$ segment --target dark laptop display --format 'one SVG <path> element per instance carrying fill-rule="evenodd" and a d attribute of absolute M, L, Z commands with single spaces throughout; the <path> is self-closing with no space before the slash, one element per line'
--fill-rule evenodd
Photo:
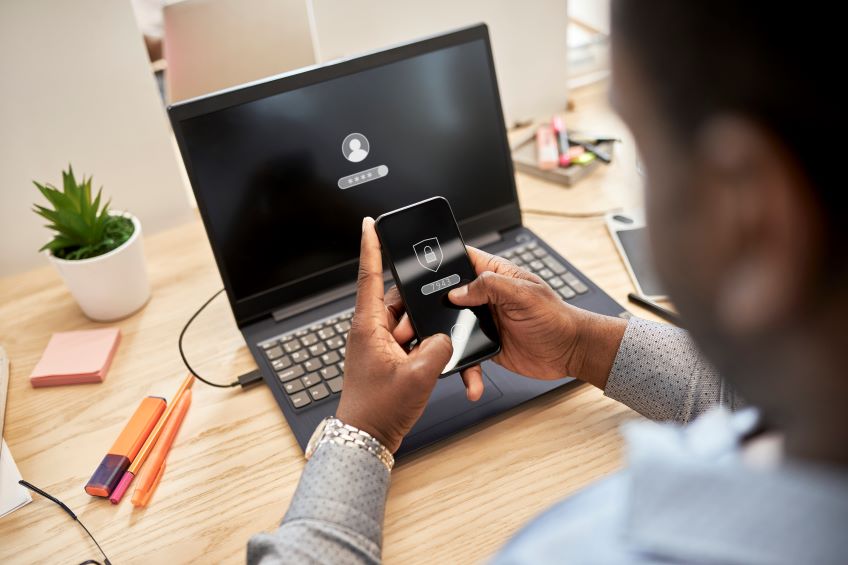
<path fill-rule="evenodd" d="M 359 245 L 357 235 L 363 216 L 372 216 L 437 195 L 448 197 L 459 222 L 516 202 L 510 164 L 504 148 L 500 105 L 495 93 L 486 43 L 479 39 L 233 106 L 182 121 L 181 136 L 193 169 L 193 183 L 202 204 L 210 238 L 218 251 L 221 270 L 229 283 L 232 300 L 243 301 L 270 291 L 278 291 L 308 277 L 315 277 L 310 286 L 285 294 L 282 301 L 295 300 L 339 282 L 331 276 L 316 276 L 356 263 Z"/>
<path fill-rule="evenodd" d="M 382 51 L 303 70 L 177 104 L 168 111 L 236 321 L 267 383 L 302 448 L 321 419 L 334 413 L 343 388 L 347 333 L 351 324 L 362 217 L 375 216 L 435 196 L 445 196 L 451 205 L 465 240 L 508 258 L 545 279 L 563 299 L 575 306 L 619 316 L 624 309 L 522 224 L 487 28 L 480 25 Z M 542 381 L 520 377 L 487 360 L 483 365 L 485 391 L 479 402 L 469 402 L 458 374 L 440 379 L 422 416 L 400 448 L 400 454 L 415 450 L 560 386 L 572 380 Z"/>

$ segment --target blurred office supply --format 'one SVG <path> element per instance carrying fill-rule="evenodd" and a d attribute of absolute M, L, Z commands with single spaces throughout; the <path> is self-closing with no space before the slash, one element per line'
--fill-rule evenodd
<path fill-rule="evenodd" d="M 628 293 L 628 300 L 632 303 L 640 306 L 669 322 L 679 326 L 681 325 L 681 323 L 679 315 L 664 307 L 658 304 L 652 300 L 634 293 Z"/>
<path fill-rule="evenodd" d="M 164 5 L 164 55 L 167 63 L 166 78 L 167 99 L 171 102 L 181 101 L 313 64 L 315 60 L 307 8 L 308 0 L 182 0 Z"/>
<path fill-rule="evenodd" d="M 586 152 L 582 145 L 571 145 L 568 141 L 572 135 L 569 131 L 565 135 L 565 145 L 557 141 L 557 128 L 564 128 L 561 120 L 552 120 L 551 123 L 544 122 L 527 127 L 523 133 L 511 137 L 512 160 L 515 170 L 555 183 L 571 188 L 606 162 L 595 158 L 594 154 Z M 594 147 L 605 154 L 611 163 L 615 139 L 605 137 L 598 139 L 592 139 Z M 542 139 L 547 148 L 541 152 L 546 156 L 544 164 L 540 159 L 539 131 L 548 132 L 542 134 Z"/>
<path fill-rule="evenodd" d="M 516 2 L 512 0 L 433 0 L 426 2 L 403 0 L 384 2 L 373 0 L 311 0 L 315 34 L 314 38 L 317 56 L 321 62 L 360 54 L 481 22 L 489 27 L 496 71 L 507 127 L 566 109 L 568 86 L 567 39 L 568 18 L 567 0 L 538 0 L 531 2 Z"/>
<path fill-rule="evenodd" d="M 32 179 L 51 178 L 71 161 L 84 171 L 97 171 L 97 181 L 109 187 L 113 208 L 133 210 L 150 234 L 189 219 L 189 203 L 163 109 L 129 2 L 106 0 L 0 2 L 0 68 L 4 69 L 0 90 L 0 182 L 0 225 L 15 236 L 0 238 L 0 275 L 6 275 L 45 263 L 45 258 L 36 252 L 48 235 L 39 218 L 29 212 L 34 199 Z"/>

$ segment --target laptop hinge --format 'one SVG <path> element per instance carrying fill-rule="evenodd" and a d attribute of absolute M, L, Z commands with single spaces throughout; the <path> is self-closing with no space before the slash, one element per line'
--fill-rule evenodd
<path fill-rule="evenodd" d="M 286 319 L 297 315 L 322 305 L 355 293 L 356 291 L 356 282 L 334 288 L 289 306 L 273 311 L 272 316 L 276 323 Z"/>
<path fill-rule="evenodd" d="M 494 231 L 492 232 L 488 232 L 472 239 L 467 240 L 466 243 L 471 246 L 477 248 L 482 248 L 486 246 L 501 240 L 502 236 L 498 232 Z"/>
<path fill-rule="evenodd" d="M 279 322 L 341 298 L 355 294 L 356 290 L 356 282 L 352 282 L 344 285 L 339 286 L 316 295 L 310 298 L 302 300 L 295 304 L 272 311 L 272 316 L 275 322 Z M 384 271 L 383 276 L 384 282 L 391 280 L 392 276 L 390 271 Z"/>

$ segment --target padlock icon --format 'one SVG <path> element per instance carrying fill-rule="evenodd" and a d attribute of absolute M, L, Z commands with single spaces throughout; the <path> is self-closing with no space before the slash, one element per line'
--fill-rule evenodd
<path fill-rule="evenodd" d="M 436 262 L 437 258 L 436 255 L 431 246 L 424 246 L 424 254 L 425 260 L 428 264 L 431 263 Z"/>

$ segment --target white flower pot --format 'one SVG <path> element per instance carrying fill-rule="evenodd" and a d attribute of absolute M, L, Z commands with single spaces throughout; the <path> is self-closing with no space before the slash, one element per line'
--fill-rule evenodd
<path fill-rule="evenodd" d="M 135 312 L 145 305 L 150 296 L 150 290 L 143 250 L 143 243 L 141 225 L 136 217 L 128 213 L 111 212 L 115 215 L 121 215 L 132 220 L 134 227 L 133 233 L 123 245 L 105 254 L 93 258 L 78 260 L 66 260 L 55 257 L 48 251 L 46 252 L 51 263 L 56 267 L 69 290 L 86 316 L 94 321 L 111 321 L 123 318 Z"/>

